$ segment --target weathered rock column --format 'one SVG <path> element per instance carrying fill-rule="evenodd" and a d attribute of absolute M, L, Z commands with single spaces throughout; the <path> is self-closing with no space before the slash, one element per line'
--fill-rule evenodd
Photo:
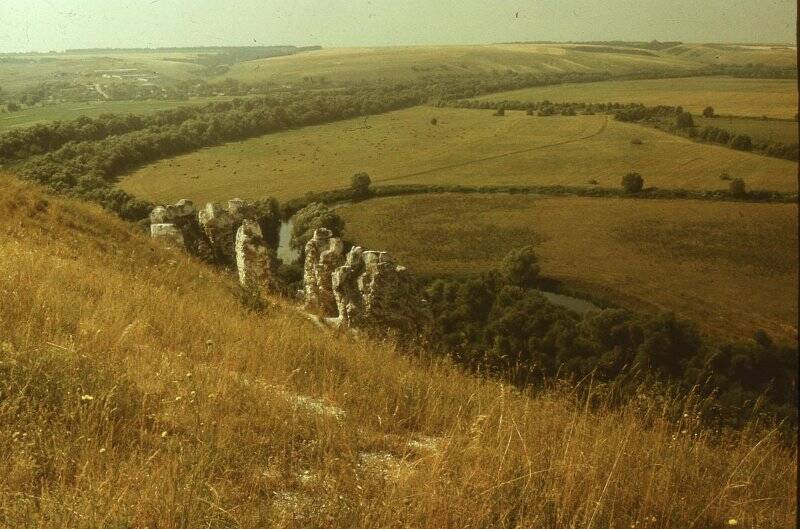
<path fill-rule="evenodd" d="M 349 252 L 345 265 L 338 268 L 333 275 L 333 287 L 336 298 L 340 326 L 359 328 L 394 329 L 407 333 L 424 333 L 432 324 L 432 317 L 418 284 L 405 267 L 398 265 L 392 261 L 387 252 L 366 251 L 356 247 Z"/>
<path fill-rule="evenodd" d="M 327 317 L 336 317 L 338 313 L 336 301 L 333 291 L 332 274 L 344 262 L 343 243 L 340 238 L 334 238 L 329 230 L 323 228 L 315 230 L 311 240 L 305 246 L 304 279 L 305 309 Z"/>
<path fill-rule="evenodd" d="M 197 213 L 191 200 L 183 199 L 173 205 L 158 206 L 152 210 L 150 215 L 151 229 L 151 236 L 155 239 L 162 241 L 169 247 L 181 248 L 202 259 L 208 261 L 212 260 L 210 245 L 197 220 Z"/>
<path fill-rule="evenodd" d="M 251 289 L 261 295 L 274 289 L 274 283 L 272 275 L 273 261 L 270 249 L 264 240 L 260 226 L 255 220 L 245 219 L 237 230 L 235 242 L 235 249 L 236 261 L 240 284 L 247 289 Z"/>
<path fill-rule="evenodd" d="M 234 265 L 236 261 L 235 244 L 237 231 L 244 219 L 254 217 L 253 207 L 240 199 L 232 199 L 224 206 L 217 203 L 208 203 L 198 214 L 199 223 L 208 238 L 217 261 L 230 266 Z"/>

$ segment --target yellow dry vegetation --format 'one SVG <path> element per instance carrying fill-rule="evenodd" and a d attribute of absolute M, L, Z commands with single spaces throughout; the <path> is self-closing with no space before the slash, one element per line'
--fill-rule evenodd
<path fill-rule="evenodd" d="M 389 250 L 413 270 L 427 276 L 476 274 L 497 267 L 509 250 L 533 244 L 540 259 L 543 275 L 560 281 L 572 289 L 634 309 L 672 311 L 697 323 L 705 331 L 724 337 L 749 337 L 759 328 L 784 341 L 795 341 L 798 332 L 797 204 L 763 204 L 675 200 L 441 194 L 377 199 L 338 209 L 346 224 L 346 236 L 365 247 Z"/>
<path fill-rule="evenodd" d="M 700 143 L 639 125 L 617 122 L 605 115 L 534 117 L 521 112 L 506 112 L 506 117 L 496 117 L 488 110 L 419 107 L 385 114 L 283 132 L 203 150 L 150 164 L 121 179 L 120 187 L 136 195 L 159 202 L 190 198 L 197 200 L 226 200 L 231 197 L 256 198 L 273 195 L 281 200 L 303 196 L 306 192 L 348 187 L 351 174 L 368 171 L 374 183 L 547 185 L 589 186 L 592 180 L 605 187 L 619 187 L 622 175 L 635 170 L 643 175 L 646 186 L 693 189 L 728 189 L 728 182 L 718 178 L 724 172 L 744 180 L 749 189 L 797 191 L 797 163 Z M 638 146 L 630 143 L 635 137 L 643 142 Z M 434 116 L 439 124 L 429 123 Z"/>
<path fill-rule="evenodd" d="M 740 432 L 716 433 L 697 424 L 694 404 L 642 390 L 641 398 L 621 407 L 609 407 L 601 389 L 584 381 L 592 406 L 571 387 L 555 385 L 530 396 L 491 380 L 480 379 L 423 353 L 404 355 L 393 344 L 324 333 L 276 298 L 265 313 L 248 312 L 237 299 L 232 279 L 181 254 L 160 249 L 134 228 L 92 206 L 46 196 L 37 190 L 0 176 L 0 521 L 7 527 L 72 528 L 101 527 L 325 527 L 681 527 L 721 527 L 733 519 L 745 527 L 794 527 L 796 522 L 796 450 L 766 425 L 751 424 Z"/>

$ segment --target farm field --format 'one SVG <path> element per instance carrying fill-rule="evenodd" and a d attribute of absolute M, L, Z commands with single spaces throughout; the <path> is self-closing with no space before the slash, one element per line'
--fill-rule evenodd
<path fill-rule="evenodd" d="M 39 124 L 60 120 L 71 120 L 81 116 L 96 117 L 105 113 L 129 114 L 147 114 L 188 105 L 203 104 L 211 101 L 231 99 L 223 96 L 210 98 L 195 98 L 184 101 L 167 101 L 159 100 L 125 101 L 81 102 L 67 102 L 50 105 L 30 107 L 16 112 L 0 113 L 0 133 L 14 128 Z"/>
<path fill-rule="evenodd" d="M 121 188 L 152 201 L 173 201 L 184 197 L 196 200 L 224 200 L 234 196 L 256 198 L 270 195 L 283 200 L 300 196 L 307 192 L 346 187 L 352 174 L 366 170 L 375 183 L 538 185 L 589 185 L 590 179 L 605 187 L 618 187 L 622 176 L 631 170 L 643 174 L 646 186 L 695 189 L 726 189 L 728 183 L 718 178 L 722 171 L 743 179 L 750 189 L 797 191 L 796 163 L 694 142 L 650 128 L 615 121 L 603 115 L 566 117 L 532 117 L 520 112 L 507 112 L 505 117 L 494 117 L 491 111 L 478 110 L 418 107 L 386 114 L 277 133 L 199 151 L 148 165 L 120 180 Z M 632 138 L 642 139 L 642 145 L 631 145 Z M 439 125 L 429 123 L 436 116 Z"/>
<path fill-rule="evenodd" d="M 695 114 L 700 114 L 705 107 L 712 106 L 718 114 L 725 115 L 785 118 L 792 118 L 798 113 L 798 100 L 797 83 L 796 79 L 744 79 L 729 77 L 692 77 L 679 79 L 658 79 L 596 82 L 537 87 L 486 95 L 478 99 L 494 101 L 506 100 L 602 103 L 612 102 L 627 103 L 641 103 L 648 106 L 662 105 L 679 106 Z"/>
<path fill-rule="evenodd" d="M 798 144 L 798 121 L 752 119 L 733 117 L 718 117 L 714 118 L 694 117 L 695 124 L 699 127 L 712 126 L 720 128 L 736 134 L 743 134 L 751 136 L 755 140 L 766 140 L 788 144 Z"/>
<path fill-rule="evenodd" d="M 690 201 L 441 194 L 376 199 L 337 209 L 346 222 L 346 237 L 365 247 L 388 250 L 418 275 L 428 276 L 476 274 L 496 267 L 508 250 L 534 244 L 545 277 L 561 281 L 567 288 L 634 309 L 672 311 L 699 324 L 704 330 L 722 336 L 748 337 L 760 327 L 778 339 L 794 340 L 796 336 L 798 273 L 797 205 Z"/>

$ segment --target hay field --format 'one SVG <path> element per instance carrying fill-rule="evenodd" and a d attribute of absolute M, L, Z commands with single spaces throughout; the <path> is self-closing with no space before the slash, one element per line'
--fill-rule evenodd
<path fill-rule="evenodd" d="M 744 79 L 729 77 L 692 77 L 677 79 L 656 79 L 567 84 L 523 89 L 487 95 L 480 99 L 495 101 L 505 100 L 602 103 L 612 102 L 629 103 L 641 103 L 648 106 L 662 105 L 681 106 L 692 113 L 700 114 L 705 107 L 712 106 L 718 114 L 725 115 L 785 118 L 792 118 L 798 113 L 798 100 L 797 81 L 792 79 Z"/>
<path fill-rule="evenodd" d="M 287 200 L 309 192 L 348 186 L 351 174 L 367 170 L 375 183 L 421 183 L 539 185 L 589 185 L 591 179 L 603 186 L 617 187 L 625 173 L 638 170 L 644 177 L 646 186 L 695 189 L 726 189 L 728 183 L 718 178 L 723 171 L 744 179 L 750 189 L 797 190 L 796 163 L 699 143 L 638 125 L 616 122 L 606 116 L 536 117 L 509 111 L 505 117 L 492 117 L 492 111 L 420 107 L 387 114 L 299 129 L 206 149 L 148 165 L 121 179 L 121 188 L 153 201 L 172 201 L 185 197 L 197 200 L 221 200 L 236 196 L 255 198 L 271 195 Z M 632 138 L 642 139 L 643 145 L 631 145 Z M 432 117 L 438 118 L 438 126 L 429 124 Z"/>
<path fill-rule="evenodd" d="M 370 248 L 389 250 L 411 269 L 422 275 L 468 275 L 491 269 L 513 248 L 534 244 L 541 261 L 543 275 L 563 282 L 567 287 L 632 308 L 670 310 L 698 323 L 703 329 L 716 334 L 748 337 L 760 327 L 774 336 L 791 341 L 796 336 L 798 275 L 797 205 L 784 204 L 759 204 L 692 201 L 540 197 L 444 194 L 377 199 L 338 209 L 346 222 L 346 236 Z"/>

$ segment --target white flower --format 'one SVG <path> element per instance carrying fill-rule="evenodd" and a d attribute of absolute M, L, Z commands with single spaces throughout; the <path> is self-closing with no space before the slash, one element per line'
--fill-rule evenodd
<path fill-rule="evenodd" d="M 87 394 L 80 396 L 81 401 L 90 401 L 94 400 L 94 396 Z"/>

